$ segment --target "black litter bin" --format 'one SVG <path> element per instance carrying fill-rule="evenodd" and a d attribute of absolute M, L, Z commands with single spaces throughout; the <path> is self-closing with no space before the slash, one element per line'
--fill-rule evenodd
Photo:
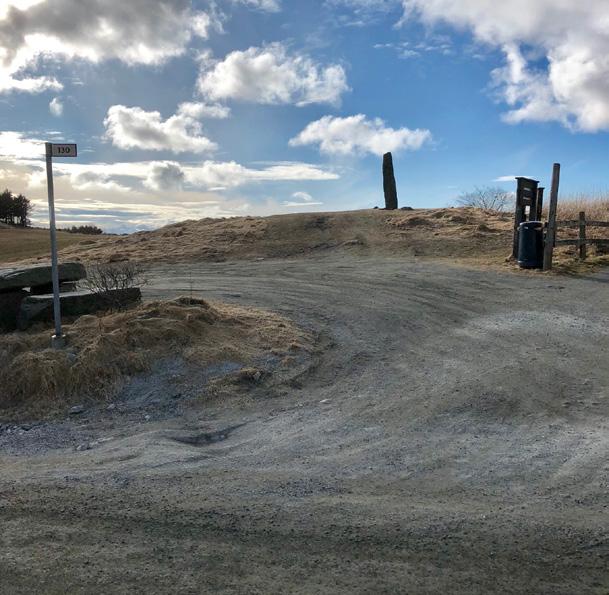
<path fill-rule="evenodd" d="M 544 231 L 542 222 L 536 221 L 523 222 L 519 227 L 518 258 L 518 263 L 521 268 L 534 269 L 539 269 L 543 268 L 543 263 L 544 241 L 543 235 Z"/>

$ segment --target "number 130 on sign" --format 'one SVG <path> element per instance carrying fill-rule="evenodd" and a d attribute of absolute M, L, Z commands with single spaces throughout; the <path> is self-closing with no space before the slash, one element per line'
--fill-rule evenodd
<path fill-rule="evenodd" d="M 51 153 L 53 157 L 77 157 L 77 144 L 51 144 Z"/>

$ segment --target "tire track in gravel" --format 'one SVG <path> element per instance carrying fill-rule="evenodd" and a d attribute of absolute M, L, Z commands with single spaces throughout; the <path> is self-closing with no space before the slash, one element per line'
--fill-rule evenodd
<path fill-rule="evenodd" d="M 141 431 L 136 428 L 90 452 L 10 459 L 11 469 L 0 481 L 0 507 L 11 530 L 4 537 L 0 571 L 23 591 L 45 585 L 99 585 L 109 592 L 145 591 L 168 592 L 294 593 L 447 592 L 605 593 L 609 588 L 606 545 L 609 532 L 609 366 L 609 275 L 580 279 L 475 271 L 435 263 L 386 258 L 364 259 L 345 256 L 320 259 L 155 266 L 145 298 L 167 298 L 187 294 L 272 309 L 322 334 L 324 351 L 317 366 L 296 386 L 277 399 L 260 394 L 249 403 L 210 404 L 187 422 L 178 420 Z M 61 571 L 38 548 L 67 535 L 79 547 L 51 549 L 62 561 Z M 175 440 L 175 436 L 212 436 L 226 428 L 235 428 L 221 440 Z"/>

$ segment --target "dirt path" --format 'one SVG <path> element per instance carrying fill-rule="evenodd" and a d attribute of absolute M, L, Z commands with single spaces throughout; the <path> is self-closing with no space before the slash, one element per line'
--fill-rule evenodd
<path fill-rule="evenodd" d="M 323 259 L 156 267 L 147 297 L 168 297 L 188 293 L 272 309 L 320 331 L 325 354 L 316 367 L 283 392 L 222 406 L 210 404 L 171 420 L 103 429 L 92 449 L 76 453 L 73 448 L 21 455 L 0 453 L 0 591 L 7 592 L 449 593 L 607 593 L 609 589 L 609 274 L 585 280 L 540 276 L 503 275 L 396 259 L 357 260 L 348 256 Z"/>

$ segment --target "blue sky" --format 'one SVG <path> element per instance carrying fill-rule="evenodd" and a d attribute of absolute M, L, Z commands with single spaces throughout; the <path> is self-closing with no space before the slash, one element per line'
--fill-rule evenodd
<path fill-rule="evenodd" d="M 450 205 L 459 193 L 480 185 L 498 184 L 512 190 L 511 176 L 530 175 L 547 184 L 553 161 L 562 162 L 564 193 L 606 190 L 609 176 L 609 7 L 604 0 L 591 0 L 582 8 L 567 0 L 414 0 L 227 0 L 220 2 L 177 0 L 7 0 L 0 8 L 0 183 L 33 199 L 36 223 L 44 224 L 46 193 L 40 143 L 45 140 L 79 142 L 79 159 L 55 163 L 59 224 L 95 223 L 114 233 L 144 229 L 187 218 L 365 208 L 382 204 L 381 154 L 393 151 L 401 206 L 430 207 Z"/>

